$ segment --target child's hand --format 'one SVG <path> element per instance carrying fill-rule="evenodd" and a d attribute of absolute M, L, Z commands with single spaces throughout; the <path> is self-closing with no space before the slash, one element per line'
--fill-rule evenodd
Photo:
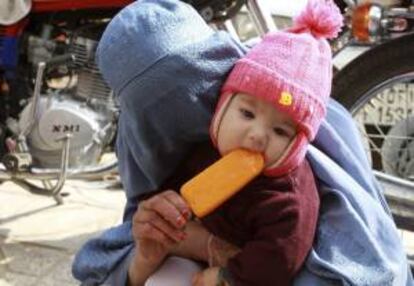
<path fill-rule="evenodd" d="M 196 273 L 193 277 L 192 282 L 192 286 L 216 286 L 218 281 L 219 268 L 217 267 L 210 267 L 212 268 L 207 268 L 206 270 Z"/>

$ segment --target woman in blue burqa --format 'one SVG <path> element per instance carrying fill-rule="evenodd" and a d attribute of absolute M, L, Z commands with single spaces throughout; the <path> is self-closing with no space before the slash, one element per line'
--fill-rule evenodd
<path fill-rule="evenodd" d="M 221 85 L 237 59 L 243 56 L 247 48 L 226 33 L 212 30 L 192 8 L 186 4 L 175 0 L 142 0 L 133 3 L 121 11 L 111 22 L 104 33 L 97 50 L 97 62 L 104 77 L 115 93 L 120 104 L 120 111 L 116 148 L 119 164 L 119 170 L 127 199 L 122 224 L 105 231 L 100 237 L 89 240 L 78 252 L 73 263 L 73 275 L 85 285 L 126 285 L 128 266 L 135 250 L 135 245 L 132 232 L 132 218 L 142 197 L 159 188 L 186 156 L 193 145 L 209 138 L 209 126 Z M 318 225 L 313 246 L 302 268 L 294 281 L 294 285 L 414 285 L 401 241 L 380 187 L 372 172 L 350 114 L 338 103 L 331 99 L 328 106 L 327 116 L 307 154 L 318 183 L 321 203 Z"/>

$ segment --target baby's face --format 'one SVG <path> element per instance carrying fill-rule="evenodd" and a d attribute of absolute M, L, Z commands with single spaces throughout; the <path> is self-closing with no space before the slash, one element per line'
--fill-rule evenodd
<path fill-rule="evenodd" d="M 231 100 L 223 116 L 218 129 L 217 140 L 218 149 L 223 156 L 234 149 L 243 148 L 262 153 L 265 158 L 265 164 L 267 167 L 273 165 L 284 153 L 292 140 L 296 134 L 296 124 L 285 114 L 277 111 L 270 103 L 244 93 L 237 93 Z"/>

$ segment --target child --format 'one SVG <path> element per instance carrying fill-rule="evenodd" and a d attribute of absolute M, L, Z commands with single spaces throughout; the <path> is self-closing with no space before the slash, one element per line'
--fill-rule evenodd
<path fill-rule="evenodd" d="M 190 158 L 164 187 L 178 190 L 181 184 L 227 153 L 239 147 L 262 153 L 265 159 L 264 174 L 253 180 L 242 190 L 212 213 L 201 219 L 202 223 L 214 236 L 209 237 L 207 245 L 210 267 L 195 276 L 193 283 L 197 285 L 221 285 L 225 283 L 232 285 L 291 285 L 312 246 L 318 217 L 319 201 L 317 188 L 312 171 L 305 157 L 308 144 L 315 136 L 325 113 L 331 87 L 332 71 L 331 50 L 326 38 L 336 37 L 343 21 L 339 10 L 331 1 L 310 1 L 307 7 L 295 21 L 292 30 L 270 33 L 243 58 L 236 63 L 223 87 L 211 125 L 210 133 L 214 148 L 209 144 L 202 144 Z M 225 267 L 220 268 L 212 247 L 216 236 L 239 247 L 240 251 L 230 259 Z"/>

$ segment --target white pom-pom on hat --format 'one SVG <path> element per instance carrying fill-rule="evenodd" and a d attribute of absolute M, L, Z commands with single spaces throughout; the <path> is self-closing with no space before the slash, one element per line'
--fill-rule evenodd
<path fill-rule="evenodd" d="M 291 30 L 299 33 L 302 32 L 310 32 L 314 37 L 318 38 L 322 38 L 331 39 L 336 37 L 340 31 L 343 24 L 343 18 L 339 9 L 336 5 L 332 0 L 309 0 L 306 7 L 298 16 L 294 18 L 293 23 L 293 27 Z"/>

